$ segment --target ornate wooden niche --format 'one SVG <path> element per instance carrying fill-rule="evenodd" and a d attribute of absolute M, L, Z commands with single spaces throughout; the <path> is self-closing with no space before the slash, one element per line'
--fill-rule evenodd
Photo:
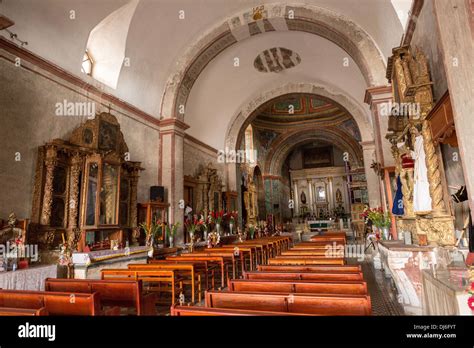
<path fill-rule="evenodd" d="M 453 217 L 448 213 L 441 178 L 440 158 L 438 156 L 436 138 L 434 140 L 429 116 L 434 105 L 431 81 L 427 59 L 421 50 L 416 47 L 413 51 L 407 46 L 403 46 L 392 49 L 393 55 L 388 59 L 387 77 L 392 86 L 393 100 L 398 109 L 393 109 L 389 119 L 389 133 L 385 136 L 392 143 L 392 151 L 395 161 L 395 173 L 401 177 L 405 215 L 397 218 L 397 230 L 411 232 L 414 242 L 418 244 L 418 235 L 426 235 L 429 243 L 433 245 L 454 245 L 454 230 Z M 413 195 L 414 185 L 413 162 L 410 157 L 417 134 L 422 135 L 429 185 L 429 189 L 432 202 L 432 210 L 428 215 L 413 212 Z"/>
<path fill-rule="evenodd" d="M 49 249 L 55 249 L 62 240 L 61 234 L 67 237 L 67 241 L 72 250 L 82 251 L 86 245 L 92 250 L 96 250 L 109 248 L 112 240 L 113 244 L 124 245 L 127 241 L 136 244 L 137 210 L 137 189 L 139 174 L 142 169 L 139 162 L 127 161 L 128 149 L 116 118 L 108 113 L 102 113 L 75 129 L 68 140 L 56 139 L 39 148 L 34 191 L 32 218 L 35 228 L 35 238 L 40 245 Z"/>

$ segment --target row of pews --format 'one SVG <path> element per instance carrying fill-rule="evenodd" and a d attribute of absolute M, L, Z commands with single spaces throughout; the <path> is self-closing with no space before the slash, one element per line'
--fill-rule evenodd
<path fill-rule="evenodd" d="M 345 264 L 343 252 L 328 253 L 328 245 L 337 246 L 336 250 L 343 250 L 346 240 L 343 234 L 326 234 L 307 242 L 292 245 L 289 237 L 280 236 L 264 238 L 168 257 L 164 260 L 151 260 L 146 264 L 129 264 L 125 269 L 102 269 L 100 279 L 46 279 L 44 291 L 0 290 L 0 315 L 157 315 L 157 304 L 171 305 L 171 316 L 250 315 L 371 315 L 370 297 L 359 266 Z"/>
<path fill-rule="evenodd" d="M 268 259 L 289 248 L 290 240 L 287 236 L 245 242 L 237 245 L 225 245 L 219 248 L 207 249 L 177 256 L 170 256 L 163 260 L 149 260 L 149 264 L 129 264 L 126 269 L 102 269 L 100 279 L 62 279 L 50 278 L 45 281 L 45 291 L 0 290 L 0 316 L 30 316 L 57 315 L 70 316 L 75 315 L 86 316 L 109 315 L 157 315 L 156 304 L 173 305 L 177 302 L 185 303 L 184 293 L 189 294 L 189 303 L 196 304 L 201 301 L 205 291 L 223 288 L 229 280 L 240 278 L 245 270 L 255 270 L 258 264 L 266 263 Z M 165 292 L 170 294 L 166 299 Z"/>
<path fill-rule="evenodd" d="M 228 287 L 223 290 L 211 290 L 206 292 L 204 306 L 195 306 L 171 305 L 171 316 L 260 316 L 271 315 L 275 316 L 300 315 L 360 316 L 371 315 L 371 303 L 367 288 L 360 266 L 356 265 L 347 265 L 344 258 L 345 234 L 341 233 L 328 233 L 323 236 L 314 236 L 310 241 L 276 249 L 272 252 L 270 257 L 253 269 L 244 269 L 240 278 L 228 279 Z"/>

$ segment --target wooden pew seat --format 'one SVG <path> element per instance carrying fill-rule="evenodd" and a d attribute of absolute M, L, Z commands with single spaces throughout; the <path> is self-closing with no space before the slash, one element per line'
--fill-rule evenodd
<path fill-rule="evenodd" d="M 338 294 L 363 295 L 367 295 L 367 284 L 362 281 L 315 281 L 303 280 L 305 281 L 295 280 L 265 279 L 266 280 L 240 279 L 238 280 L 230 280 L 228 287 L 229 291 L 246 292 L 284 293 L 293 293 L 316 294 L 322 293 L 325 294 Z"/>
<path fill-rule="evenodd" d="M 45 307 L 42 307 L 38 309 L 15 308 L 7 307 L 0 307 L 0 316 L 45 316 L 49 315 Z"/>
<path fill-rule="evenodd" d="M 340 272 L 306 272 L 302 271 L 296 272 L 290 272 L 284 271 L 280 272 L 274 271 L 257 271 L 253 272 L 245 272 L 243 275 L 244 279 L 251 279 L 255 280 L 264 279 L 297 280 L 330 281 L 363 281 L 363 275 L 360 271 L 359 273 L 353 272 L 344 273 Z"/>
<path fill-rule="evenodd" d="M 329 258 L 325 257 L 305 256 L 278 256 L 268 260 L 268 264 L 273 265 L 291 265 L 289 264 L 302 265 L 314 264 L 325 265 L 344 265 L 346 261 L 342 258 Z"/>
<path fill-rule="evenodd" d="M 141 280 L 108 280 L 86 279 L 69 279 L 47 278 L 45 282 L 45 291 L 81 293 L 90 293 L 99 292 L 102 305 L 107 306 L 132 307 L 137 315 L 156 315 L 155 299 L 156 295 L 152 293 L 144 294 Z"/>
<path fill-rule="evenodd" d="M 207 307 L 188 306 L 171 306 L 171 316 L 308 316 L 309 314 L 298 313 L 282 312 L 260 311 L 256 310 L 238 309 L 211 308 Z"/>
<path fill-rule="evenodd" d="M 257 268 L 258 271 L 274 271 L 281 272 L 285 271 L 294 272 L 336 272 L 349 273 L 354 272 L 359 273 L 363 271 L 360 265 L 259 265 Z"/>
<path fill-rule="evenodd" d="M 244 309 L 268 311 L 299 313 L 325 315 L 333 316 L 364 315 L 371 315 L 371 302 L 369 296 L 357 295 L 336 295 L 320 294 L 316 295 L 298 294 L 276 294 L 244 292 L 210 291 L 206 293 L 206 307 L 237 309 Z"/>
<path fill-rule="evenodd" d="M 100 307 L 100 295 L 97 293 L 88 294 L 80 293 L 56 292 L 36 291 L 14 290 L 0 290 L 0 307 L 5 308 L 41 309 L 45 308 L 49 315 L 86 316 L 93 316 L 103 314 Z"/>

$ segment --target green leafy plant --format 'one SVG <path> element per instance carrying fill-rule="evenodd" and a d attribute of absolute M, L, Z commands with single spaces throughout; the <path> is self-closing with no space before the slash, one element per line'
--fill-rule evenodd
<path fill-rule="evenodd" d="M 161 238 L 162 236 L 162 223 L 155 218 L 151 223 L 149 227 L 145 222 L 144 222 L 139 225 L 140 228 L 144 230 L 146 237 L 146 244 L 149 245 L 154 241 Z"/>
<path fill-rule="evenodd" d="M 251 225 L 250 225 L 248 229 L 249 231 L 250 238 L 253 239 L 254 237 L 255 231 L 255 227 Z"/>

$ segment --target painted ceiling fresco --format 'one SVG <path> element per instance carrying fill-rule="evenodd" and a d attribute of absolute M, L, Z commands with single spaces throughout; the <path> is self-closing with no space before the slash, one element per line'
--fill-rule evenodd
<path fill-rule="evenodd" d="M 328 100 L 313 95 L 297 94 L 295 95 L 288 95 L 280 98 L 260 112 L 258 116 L 254 119 L 253 124 L 256 128 L 280 130 L 289 126 L 319 125 L 324 126 L 336 126 L 341 127 L 357 140 L 361 140 L 360 132 L 355 122 L 350 114 L 344 109 Z"/>
<path fill-rule="evenodd" d="M 263 72 L 273 72 L 277 73 L 282 71 L 293 67 L 297 65 L 301 62 L 301 58 L 297 53 L 292 51 L 292 50 L 280 47 L 276 47 L 269 49 L 265 50 L 258 55 L 254 61 L 254 66 L 258 71 Z"/>

